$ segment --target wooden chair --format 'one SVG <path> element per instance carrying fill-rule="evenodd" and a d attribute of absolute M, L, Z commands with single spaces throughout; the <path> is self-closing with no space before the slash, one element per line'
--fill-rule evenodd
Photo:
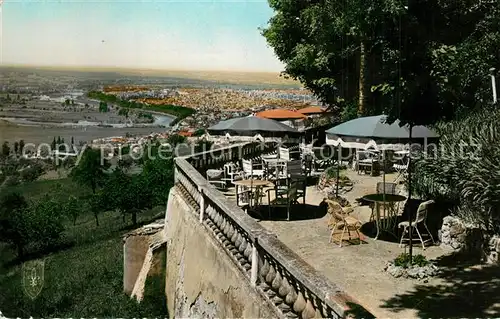
<path fill-rule="evenodd" d="M 256 169 L 256 165 L 255 164 L 252 160 L 248 160 L 242 159 L 242 166 L 244 174 L 246 178 L 262 178 L 264 175 L 264 170 L 262 169 Z"/>
<path fill-rule="evenodd" d="M 286 171 L 287 177 L 295 176 L 299 176 L 303 174 L 302 165 L 302 161 L 300 160 L 291 160 L 286 163 Z"/>
<path fill-rule="evenodd" d="M 288 148 L 282 147 L 280 145 L 279 150 L 279 158 L 284 160 L 289 161 L 291 159 L 290 156 L 290 150 Z"/>
<path fill-rule="evenodd" d="M 273 208 L 282 207 L 286 207 L 287 211 L 287 220 L 290 220 L 290 215 L 291 209 L 293 205 L 298 204 L 298 186 L 296 182 L 291 182 L 288 187 L 285 193 L 279 193 L 278 188 L 268 189 L 267 191 L 268 195 L 269 211 L 269 216 L 270 216 Z M 275 198 L 271 201 L 271 193 L 273 190 L 275 193 Z"/>
<path fill-rule="evenodd" d="M 302 204 L 305 205 L 306 195 L 307 181 L 306 177 L 302 176 L 294 176 L 288 179 L 289 184 L 295 183 L 295 187 L 297 188 L 297 200 L 301 198 L 302 198 Z"/>
<path fill-rule="evenodd" d="M 325 199 L 325 201 L 328 205 L 328 212 L 330 215 L 330 219 L 328 225 L 331 230 L 330 239 L 329 241 L 330 243 L 335 241 L 335 235 L 340 232 L 339 247 L 342 247 L 343 242 L 346 231 L 349 237 L 347 241 L 351 241 L 351 231 L 355 231 L 361 244 L 361 235 L 359 231 L 362 225 L 361 221 L 354 217 L 349 215 L 353 210 L 352 208 L 346 208 L 342 207 L 339 203 L 331 200 Z"/>
<path fill-rule="evenodd" d="M 385 190 L 384 187 L 384 183 L 382 182 L 377 182 L 376 191 L 377 194 L 383 194 L 385 191 L 385 194 L 392 194 L 392 195 L 396 194 L 396 183 L 390 182 L 386 182 L 385 185 Z M 384 207 L 381 205 L 385 205 L 387 209 L 394 209 L 394 203 L 378 203 L 379 207 Z M 375 204 L 370 202 L 369 206 L 372 210 L 371 215 L 369 221 L 373 221 L 375 216 L 374 217 L 374 212 Z M 399 203 L 395 204 L 399 205 Z M 400 206 L 395 207 L 397 208 Z"/>

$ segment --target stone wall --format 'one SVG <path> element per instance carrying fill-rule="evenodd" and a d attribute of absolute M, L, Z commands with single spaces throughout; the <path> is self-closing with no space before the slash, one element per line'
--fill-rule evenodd
<path fill-rule="evenodd" d="M 441 229 L 440 236 L 441 245 L 458 251 L 465 247 L 466 233 L 466 228 L 463 222 L 459 218 L 451 216 L 444 217 L 443 222 Z"/>
<path fill-rule="evenodd" d="M 153 246 L 160 244 L 164 241 L 163 239 L 164 221 L 160 220 L 152 224 L 147 225 L 126 234 L 123 239 L 124 245 L 124 274 L 123 281 L 125 293 L 130 295 L 133 291 L 142 269 L 143 268 L 145 259 L 148 252 Z M 155 249 L 155 252 L 151 251 L 153 255 L 150 268 L 146 271 L 146 275 L 158 274 L 163 268 L 160 262 L 162 259 L 159 255 L 162 251 Z"/>
<path fill-rule="evenodd" d="M 256 288 L 251 287 L 245 275 L 215 239 L 211 236 L 197 219 L 192 207 L 187 203 L 175 186 L 170 192 L 166 217 L 165 232 L 167 243 L 166 285 L 165 289 L 168 309 L 173 316 L 181 318 L 193 317 L 204 318 L 275 318 L 280 317 Z"/>
<path fill-rule="evenodd" d="M 498 235 L 494 235 L 496 236 L 491 237 L 486 248 L 486 261 L 489 263 L 496 264 L 500 264 L 500 257 L 499 259 L 500 253 L 500 236 Z"/>
<path fill-rule="evenodd" d="M 443 224 L 441 228 L 440 235 L 441 245 L 447 248 L 450 248 L 458 252 L 462 252 L 476 256 L 482 259 L 488 263 L 500 264 L 500 235 L 495 235 L 491 237 L 486 237 L 481 229 L 468 226 L 460 219 L 454 216 L 446 216 L 443 220 Z"/>

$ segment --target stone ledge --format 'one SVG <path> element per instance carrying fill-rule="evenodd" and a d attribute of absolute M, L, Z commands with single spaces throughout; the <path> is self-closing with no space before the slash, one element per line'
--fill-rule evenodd
<path fill-rule="evenodd" d="M 133 236 L 137 236 L 152 235 L 159 232 L 163 230 L 165 226 L 165 223 L 163 219 L 160 219 L 154 222 L 143 226 L 125 234 L 123 237 L 123 241 L 124 241 L 129 237 Z"/>

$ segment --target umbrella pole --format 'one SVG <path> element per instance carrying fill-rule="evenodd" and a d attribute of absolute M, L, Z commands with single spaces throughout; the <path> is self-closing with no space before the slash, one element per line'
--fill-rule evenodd
<path fill-rule="evenodd" d="M 385 173 L 386 163 L 385 148 L 382 152 L 383 160 L 383 199 L 384 205 L 383 203 L 384 209 L 384 218 L 386 218 L 386 202 L 385 204 L 386 198 L 386 178 Z M 389 222 L 388 220 L 387 222 Z"/>
<path fill-rule="evenodd" d="M 412 149 L 412 130 L 413 126 L 411 123 L 409 126 L 409 144 L 408 165 L 408 197 L 407 201 L 411 206 L 411 193 L 412 195 L 411 186 L 411 161 L 412 153 L 411 155 Z M 410 240 L 409 241 L 409 265 L 411 268 L 412 262 L 413 245 L 412 238 L 412 221 L 413 217 L 411 214 L 412 210 L 410 210 L 409 217 L 409 236 Z"/>
<path fill-rule="evenodd" d="M 340 142 L 338 147 L 337 162 L 337 171 L 336 192 L 336 196 L 338 200 L 339 194 L 339 188 L 340 170 L 340 155 L 341 149 Z"/>

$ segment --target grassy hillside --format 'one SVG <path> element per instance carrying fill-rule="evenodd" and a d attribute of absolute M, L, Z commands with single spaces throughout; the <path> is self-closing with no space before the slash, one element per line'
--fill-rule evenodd
<path fill-rule="evenodd" d="M 32 300 L 25 295 L 22 286 L 22 266 L 14 257 L 11 250 L 0 244 L 0 309 L 6 317 L 108 317 L 168 317 L 164 293 L 164 275 L 148 282 L 147 295 L 142 303 L 138 304 L 123 294 L 123 249 L 122 236 L 131 228 L 128 220 L 124 223 L 119 212 L 107 212 L 100 215 L 100 226 L 96 227 L 93 216 L 90 212 L 81 215 L 74 227 L 70 221 L 65 224 L 63 244 L 52 251 L 38 252 L 29 258 L 45 259 L 45 277 L 43 290 L 36 299 Z M 15 190 L 21 192 L 29 199 L 37 198 L 55 188 L 60 190 L 59 194 L 74 195 L 87 191 L 74 185 L 70 179 L 55 181 L 44 181 L 18 186 Z M 139 215 L 139 223 L 145 223 L 153 220 L 163 213 L 164 208 L 159 207 Z"/>

